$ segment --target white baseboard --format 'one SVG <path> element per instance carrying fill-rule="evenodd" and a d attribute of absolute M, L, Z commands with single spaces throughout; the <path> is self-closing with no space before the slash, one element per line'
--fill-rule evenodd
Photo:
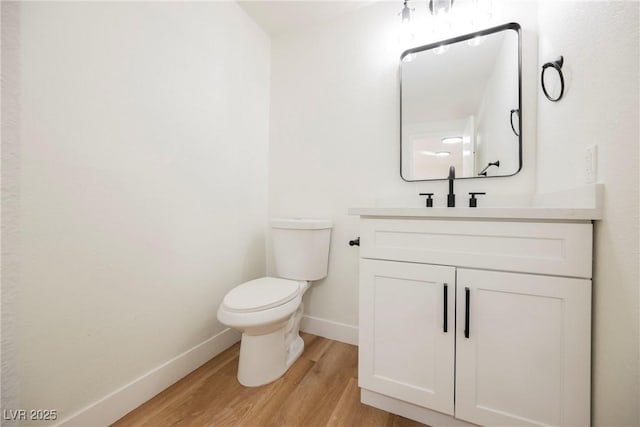
<path fill-rule="evenodd" d="M 240 340 L 241 334 L 233 329 L 227 329 L 197 345 L 136 379 L 68 417 L 56 425 L 63 427 L 70 427 L 103 426 L 111 424 L 156 395 Z M 301 327 L 302 331 L 330 339 L 354 345 L 358 345 L 358 327 L 311 316 L 303 316 Z"/>
<path fill-rule="evenodd" d="M 304 315 L 302 319 L 300 329 L 304 332 L 341 342 L 358 346 L 358 327 L 325 319 Z"/>
<path fill-rule="evenodd" d="M 129 412 L 156 395 L 240 340 L 240 333 L 231 329 L 227 329 L 195 346 L 152 370 L 126 385 L 116 390 L 65 419 L 57 425 L 66 427 L 81 426 L 105 426 L 113 423 Z"/>

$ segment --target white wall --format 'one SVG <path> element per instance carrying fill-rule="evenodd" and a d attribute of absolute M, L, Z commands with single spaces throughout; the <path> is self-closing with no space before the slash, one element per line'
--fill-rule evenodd
<path fill-rule="evenodd" d="M 399 176 L 399 95 L 398 72 L 400 53 L 408 47 L 398 44 L 398 12 L 402 5 L 397 2 L 379 2 L 334 20 L 328 25 L 313 26 L 301 31 L 272 38 L 272 81 L 270 147 L 269 214 L 275 216 L 327 217 L 334 220 L 328 278 L 313 285 L 305 297 L 307 314 L 351 325 L 357 325 L 358 289 L 358 250 L 348 246 L 347 242 L 358 235 L 358 217 L 347 216 L 348 207 L 373 205 L 377 199 L 410 198 L 420 203 L 419 192 L 436 192 L 435 205 L 446 205 L 447 183 L 442 181 L 417 183 L 406 183 Z M 525 51 L 524 124 L 525 163 L 522 172 L 513 177 L 478 180 L 456 181 L 457 202 L 466 206 L 469 191 L 486 191 L 489 195 L 534 193 L 535 177 L 535 131 L 537 47 L 536 42 L 536 12 L 531 3 L 523 2 L 513 7 L 507 5 L 499 11 L 503 19 L 494 21 L 496 25 L 514 20 L 522 23 Z"/>
<path fill-rule="evenodd" d="M 0 350 L 0 400 L 2 409 L 19 407 L 19 364 L 17 343 L 19 258 L 19 229 L 17 197 L 19 193 L 18 166 L 17 157 L 19 153 L 19 131 L 18 127 L 19 117 L 16 106 L 18 102 L 19 70 L 18 66 L 19 48 L 18 3 L 0 2 L 1 20 L 1 94 L 1 134 L 2 138 L 1 173 L 2 200 L 1 205 L 1 261 L 0 272 L 1 276 L 0 335 L 1 339 Z M 16 423 L 2 420 L 2 425 L 7 427 Z"/>
<path fill-rule="evenodd" d="M 235 3 L 25 2 L 21 4 L 20 33 L 20 242 L 21 246 L 19 344 L 21 367 L 21 408 L 58 409 L 59 420 L 225 329 L 216 320 L 216 310 L 226 291 L 241 282 L 265 274 L 264 234 L 266 230 L 270 41 Z"/>
<path fill-rule="evenodd" d="M 540 34 L 539 66 L 563 54 L 566 89 L 563 99 L 557 103 L 548 102 L 539 89 L 538 132 L 538 187 L 541 192 L 565 189 L 583 184 L 583 158 L 586 147 L 598 144 L 598 181 L 605 184 L 603 220 L 596 223 L 595 230 L 593 298 L 593 424 L 600 426 L 640 426 L 640 400 L 639 259 L 639 201 L 640 185 L 638 149 L 640 139 L 639 126 L 639 84 L 640 2 L 590 2 L 542 1 L 539 12 Z"/>

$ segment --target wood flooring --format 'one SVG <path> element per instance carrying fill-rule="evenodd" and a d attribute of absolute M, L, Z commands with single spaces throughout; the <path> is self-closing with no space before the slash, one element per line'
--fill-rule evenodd
<path fill-rule="evenodd" d="M 307 334 L 301 334 L 305 342 L 305 349 L 302 355 L 283 377 L 265 386 L 250 388 L 241 386 L 236 379 L 240 343 L 234 345 L 113 424 L 117 427 L 206 426 L 319 426 L 362 426 L 411 427 L 424 425 L 360 403 L 360 391 L 357 384 L 357 347 Z"/>

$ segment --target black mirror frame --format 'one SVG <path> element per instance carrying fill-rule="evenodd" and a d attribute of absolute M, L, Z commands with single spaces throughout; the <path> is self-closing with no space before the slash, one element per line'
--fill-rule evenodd
<path fill-rule="evenodd" d="M 518 131 L 519 154 L 518 158 L 519 164 L 518 168 L 514 173 L 509 175 L 485 176 L 476 176 L 456 178 L 457 179 L 494 178 L 510 177 L 515 175 L 521 171 L 523 165 L 522 122 L 522 44 L 521 27 L 518 23 L 512 22 L 479 31 L 432 43 L 422 46 L 405 50 L 400 57 L 400 67 L 405 56 L 432 49 L 442 46 L 469 40 L 479 36 L 483 36 L 507 30 L 512 30 L 516 31 L 518 39 Z M 401 179 L 406 182 L 414 182 L 437 181 L 447 180 L 447 177 L 418 180 L 410 180 L 405 178 L 402 174 L 402 161 L 403 157 L 402 152 L 402 73 L 399 71 L 400 95 L 400 167 L 399 171 Z"/>

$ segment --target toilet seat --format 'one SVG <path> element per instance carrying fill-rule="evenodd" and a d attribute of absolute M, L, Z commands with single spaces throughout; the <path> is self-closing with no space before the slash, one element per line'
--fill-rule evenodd
<path fill-rule="evenodd" d="M 253 328 L 251 333 L 263 333 L 292 315 L 300 306 L 302 299 L 302 295 L 307 286 L 307 282 L 269 277 L 265 277 L 240 284 L 227 293 L 219 307 L 217 315 L 219 321 L 228 326 L 238 329 L 245 329 L 243 333 L 247 333 L 246 328 Z"/>
<path fill-rule="evenodd" d="M 266 310 L 283 305 L 297 297 L 299 295 L 301 287 L 305 282 L 271 277 L 265 277 L 249 281 L 237 286 L 227 293 L 223 300 L 223 304 L 226 310 L 238 313 L 246 313 Z"/>

